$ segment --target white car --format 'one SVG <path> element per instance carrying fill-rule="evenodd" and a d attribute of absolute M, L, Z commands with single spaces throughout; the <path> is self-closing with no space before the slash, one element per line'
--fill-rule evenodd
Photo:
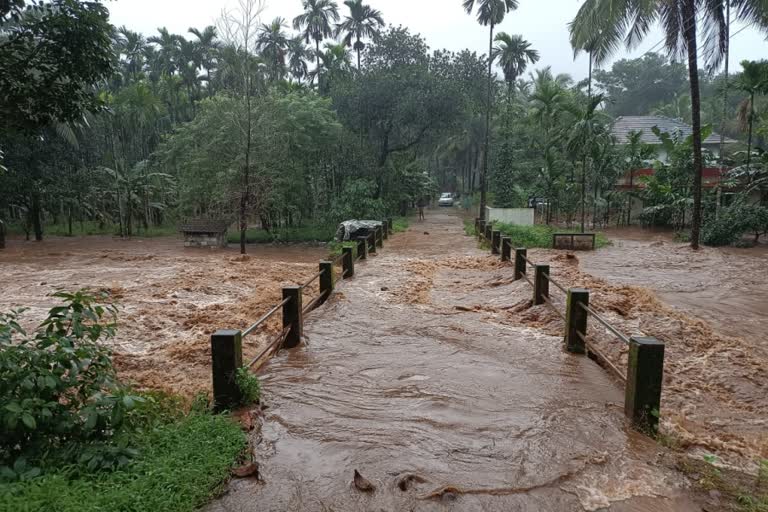
<path fill-rule="evenodd" d="M 445 206 L 452 207 L 454 204 L 454 199 L 451 193 L 442 193 L 438 201 L 438 205 L 441 206 Z"/>

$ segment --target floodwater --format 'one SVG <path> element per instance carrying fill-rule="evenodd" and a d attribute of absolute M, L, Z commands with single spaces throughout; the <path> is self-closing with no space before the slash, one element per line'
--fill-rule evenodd
<path fill-rule="evenodd" d="M 716 248 L 704 247 L 697 251 L 691 250 L 687 244 L 674 242 L 670 233 L 649 231 L 636 228 L 609 232 L 613 245 L 596 252 L 584 255 L 581 259 L 583 270 L 613 282 L 640 286 L 651 289 L 665 302 L 710 323 L 721 333 L 750 338 L 756 348 L 768 355 L 768 339 L 765 335 L 765 327 L 768 320 L 768 286 L 765 281 L 768 274 L 768 246 L 762 245 L 752 248 Z"/>
<path fill-rule="evenodd" d="M 429 211 L 426 221 L 391 239 L 380 254 L 358 265 L 355 278 L 342 284 L 332 300 L 311 314 L 305 325 L 306 345 L 277 354 L 262 370 L 265 409 L 252 439 L 254 457 L 260 464 L 260 478 L 233 480 L 225 494 L 207 507 L 207 511 L 359 511 L 444 510 L 565 511 L 606 509 L 618 511 L 699 511 L 685 496 L 685 480 L 667 466 L 667 453 L 657 444 L 629 429 L 622 414 L 623 391 L 615 379 L 587 358 L 564 353 L 560 335 L 546 333 L 546 322 L 531 327 L 515 320 L 530 291 L 523 282 L 513 282 L 511 268 L 476 248 L 475 240 L 463 235 L 460 219 L 448 213 Z M 376 488 L 371 492 L 360 491 L 351 483 L 356 469 Z M 526 308 L 538 317 L 547 316 L 542 307 Z"/>
<path fill-rule="evenodd" d="M 40 242 L 9 241 L 7 249 L 0 251 L 0 312 L 20 307 L 30 308 L 24 315 L 24 325 L 31 328 L 43 319 L 48 309 L 57 304 L 50 294 L 58 289 L 72 291 L 83 287 L 110 292 L 119 307 L 117 336 L 108 343 L 113 349 L 119 377 L 141 388 L 165 390 L 188 397 L 210 390 L 210 334 L 220 328 L 245 328 L 281 299 L 280 284 L 298 284 L 317 270 L 317 261 L 327 256 L 327 248 L 305 246 L 248 246 L 249 255 L 242 257 L 234 246 L 224 250 L 184 248 L 181 239 L 169 238 L 123 240 L 92 236 L 73 238 L 53 238 Z M 262 330 L 249 336 L 244 343 L 244 357 L 255 357 L 269 336 L 279 331 L 279 318 L 273 317 Z"/>

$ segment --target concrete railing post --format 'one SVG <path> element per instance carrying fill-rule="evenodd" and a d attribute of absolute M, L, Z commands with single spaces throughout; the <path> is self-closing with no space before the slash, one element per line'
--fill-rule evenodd
<path fill-rule="evenodd" d="M 549 274 L 550 269 L 549 265 L 534 265 L 534 280 L 533 305 L 539 305 L 545 303 L 544 298 L 549 298 L 549 280 L 544 276 Z"/>
<path fill-rule="evenodd" d="M 381 226 L 377 226 L 375 232 L 377 236 L 376 237 L 376 245 L 380 248 L 384 247 L 383 246 L 383 227 Z"/>
<path fill-rule="evenodd" d="M 6 244 L 6 230 L 4 222 L 0 219 L 0 249 L 4 249 Z"/>
<path fill-rule="evenodd" d="M 382 229 L 383 239 L 386 240 L 388 239 L 389 233 L 388 225 L 387 220 L 383 220 L 382 223 Z"/>
<path fill-rule="evenodd" d="M 375 232 L 369 234 L 368 237 L 369 246 L 368 247 L 369 254 L 376 254 L 377 250 L 376 231 L 373 231 Z"/>
<path fill-rule="evenodd" d="M 368 250 L 368 246 L 367 237 L 357 237 L 357 253 L 361 260 L 367 259 Z"/>
<path fill-rule="evenodd" d="M 566 309 L 566 321 L 564 342 L 567 350 L 572 353 L 584 354 L 586 350 L 585 344 L 579 333 L 586 336 L 587 330 L 588 314 L 583 306 L 589 306 L 589 291 L 581 288 L 572 288 L 568 290 Z"/>
<path fill-rule="evenodd" d="M 318 304 L 322 304 L 328 300 L 333 292 L 335 279 L 333 263 L 330 261 L 321 261 L 319 264 L 319 269 L 322 273 L 319 278 L 319 289 L 321 296 Z"/>
<path fill-rule="evenodd" d="M 501 237 L 501 261 L 506 262 L 510 261 L 511 257 L 511 237 Z"/>
<path fill-rule="evenodd" d="M 481 219 L 478 224 L 478 228 L 476 232 L 477 235 L 479 240 L 482 241 L 485 231 L 485 221 Z"/>
<path fill-rule="evenodd" d="M 387 224 L 388 228 L 390 234 L 394 234 L 393 220 L 392 218 L 388 218 L 387 220 Z"/>
<path fill-rule="evenodd" d="M 239 404 L 243 398 L 242 393 L 236 382 L 236 372 L 242 365 L 242 335 L 240 330 L 218 330 L 211 337 L 212 373 L 214 410 L 218 412 L 231 408 Z"/>
<path fill-rule="evenodd" d="M 485 234 L 484 234 L 486 241 L 491 242 L 492 238 L 492 224 L 488 223 L 487 223 L 485 227 Z"/>
<path fill-rule="evenodd" d="M 501 232 L 498 230 L 492 230 L 491 245 L 491 252 L 496 255 L 500 254 L 501 236 Z"/>
<path fill-rule="evenodd" d="M 637 429 L 652 435 L 657 432 L 660 413 L 660 406 L 663 376 L 664 352 L 665 344 L 652 337 L 631 337 L 628 356 L 628 364 L 627 379 L 625 391 L 625 413 Z"/>
<path fill-rule="evenodd" d="M 527 248 L 515 248 L 514 273 L 514 280 L 520 280 L 526 272 L 526 264 Z"/>
<path fill-rule="evenodd" d="M 302 303 L 302 288 L 299 286 L 285 286 L 282 290 L 283 299 L 288 298 L 292 299 L 283 305 L 282 315 L 283 321 L 283 329 L 290 327 L 286 338 L 283 347 L 288 348 L 294 348 L 300 344 L 303 332 Z"/>
<path fill-rule="evenodd" d="M 352 247 L 342 247 L 342 279 L 348 279 L 354 276 L 354 264 L 355 260 Z"/>

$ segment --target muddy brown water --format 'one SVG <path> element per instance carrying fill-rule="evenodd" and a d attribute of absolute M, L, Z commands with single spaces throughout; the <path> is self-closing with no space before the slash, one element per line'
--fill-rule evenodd
<path fill-rule="evenodd" d="M 429 211 L 426 222 L 414 224 L 407 233 L 396 235 L 378 256 L 358 265 L 355 279 L 343 283 L 331 301 L 310 315 L 305 325 L 306 345 L 277 354 L 261 372 L 266 410 L 252 441 L 255 459 L 260 463 L 261 481 L 250 479 L 233 480 L 224 495 L 206 508 L 208 512 L 261 510 L 355 511 L 448 510 L 561 511 L 584 510 L 680 511 L 699 510 L 685 497 L 685 480 L 664 465 L 665 453 L 659 446 L 628 428 L 622 412 L 622 387 L 591 360 L 564 353 L 561 338 L 507 322 L 499 308 L 507 307 L 523 286 L 510 280 L 512 271 L 478 250 L 473 239 L 463 235 L 460 219 L 444 211 Z M 375 486 L 375 492 L 360 492 L 351 483 L 355 468 Z"/>
<path fill-rule="evenodd" d="M 768 320 L 768 286 L 765 281 L 768 274 L 768 246 L 764 244 L 753 248 L 716 248 L 704 247 L 697 251 L 691 250 L 687 244 L 675 242 L 671 233 L 632 228 L 608 231 L 613 245 L 592 253 L 580 254 L 581 266 L 585 271 L 613 282 L 641 286 L 652 290 L 667 303 L 708 322 L 724 334 L 747 337 L 754 342 L 754 346 L 768 354 L 768 339 L 765 335 L 765 327 Z"/>
<path fill-rule="evenodd" d="M 119 306 L 117 337 L 107 342 L 114 349 L 119 378 L 143 389 L 156 389 L 177 393 L 189 398 L 198 393 L 210 391 L 210 334 L 220 328 L 244 328 L 279 301 L 281 284 L 298 284 L 317 270 L 317 262 L 327 255 L 327 248 L 301 245 L 250 245 L 247 257 L 240 256 L 237 248 L 217 249 L 184 248 L 182 240 L 173 237 L 123 240 L 106 237 L 91 236 L 71 238 L 52 238 L 39 242 L 9 241 L 7 249 L 0 251 L 0 312 L 20 307 L 29 308 L 23 316 L 25 327 L 32 327 L 43 319 L 48 309 L 58 303 L 50 294 L 58 290 L 72 291 L 83 287 L 110 292 Z M 279 318 L 273 317 L 262 330 L 249 336 L 244 346 L 244 357 L 255 357 L 269 337 L 279 330 Z"/>

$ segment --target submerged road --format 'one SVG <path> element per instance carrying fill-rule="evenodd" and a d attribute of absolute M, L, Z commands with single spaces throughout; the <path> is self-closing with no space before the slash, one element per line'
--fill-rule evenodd
<path fill-rule="evenodd" d="M 613 511 L 699 511 L 685 496 L 681 476 L 665 467 L 663 448 L 628 428 L 622 414 L 623 389 L 591 360 L 563 352 L 562 340 L 528 328 L 510 325 L 490 309 L 519 301 L 527 285 L 512 281 L 512 270 L 476 247 L 475 239 L 464 235 L 460 217 L 445 211 L 428 211 L 426 222 L 414 222 L 409 231 L 388 240 L 382 253 L 358 265 L 355 278 L 340 285 L 333 299 L 311 314 L 305 325 L 306 345 L 278 354 L 261 372 L 266 408 L 262 424 L 252 440 L 262 479 L 233 479 L 223 496 L 206 507 L 210 512 L 261 511 L 388 511 L 427 510 L 570 511 L 607 509 Z M 351 483 L 356 469 L 376 487 L 372 492 L 361 492 Z"/>

